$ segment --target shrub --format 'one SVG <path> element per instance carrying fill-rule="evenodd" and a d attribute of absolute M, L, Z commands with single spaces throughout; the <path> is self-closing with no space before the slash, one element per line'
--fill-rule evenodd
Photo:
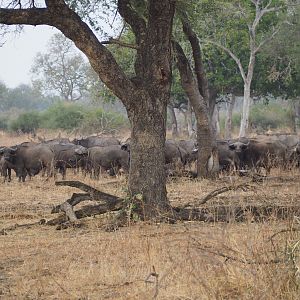
<path fill-rule="evenodd" d="M 81 130 L 86 133 L 90 133 L 99 132 L 111 133 L 115 131 L 117 129 L 123 127 L 127 124 L 127 122 L 124 116 L 120 114 L 112 112 L 105 112 L 103 109 L 99 108 L 100 109 L 92 110 L 86 113 L 85 117 L 82 123 Z"/>
<path fill-rule="evenodd" d="M 237 112 L 233 112 L 232 117 L 232 131 L 240 127 L 241 115 L 241 113 Z M 220 116 L 220 128 L 221 132 L 224 132 L 225 130 L 225 122 L 226 116 L 227 115 L 223 114 L 221 115 Z"/>
<path fill-rule="evenodd" d="M 43 118 L 42 127 L 52 129 L 63 129 L 68 130 L 80 127 L 82 123 L 85 116 L 85 109 L 80 105 L 60 102 L 50 107 L 42 114 Z"/>
<path fill-rule="evenodd" d="M 1 116 L 0 117 L 0 130 L 7 130 L 8 128 L 9 119 L 7 117 Z"/>
<path fill-rule="evenodd" d="M 265 130 L 269 129 L 274 129 L 292 126 L 292 115 L 289 109 L 277 103 L 270 103 L 268 104 L 257 104 L 253 106 L 251 110 L 249 119 L 251 123 L 257 127 L 260 127 Z"/>
<path fill-rule="evenodd" d="M 93 108 L 85 109 L 82 105 L 59 102 L 53 105 L 43 112 L 36 112 L 24 113 L 20 115 L 10 123 L 10 129 L 16 131 L 20 130 L 25 133 L 33 132 L 34 130 L 39 128 L 54 129 L 62 129 L 66 130 L 79 129 L 85 133 L 93 133 L 101 131 L 103 132 L 110 133 L 127 125 L 127 120 L 122 114 L 111 112 L 107 112 L 100 108 L 97 109 Z M 5 129 L 6 120 L 3 119 L 3 126 L 0 119 L 0 129 Z"/>
<path fill-rule="evenodd" d="M 34 112 L 29 112 L 21 114 L 20 114 L 18 118 L 12 121 L 11 120 L 10 126 L 9 126 L 11 130 L 16 131 L 21 131 L 24 133 L 29 133 L 33 132 L 40 127 L 41 122 L 41 118 L 38 112 L 32 111 Z"/>

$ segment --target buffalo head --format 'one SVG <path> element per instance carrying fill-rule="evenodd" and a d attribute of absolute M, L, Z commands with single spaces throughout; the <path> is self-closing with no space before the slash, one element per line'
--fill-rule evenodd
<path fill-rule="evenodd" d="M 16 147 L 1 147 L 0 150 L 0 154 L 3 158 L 4 159 L 8 161 L 9 161 L 13 158 L 12 157 L 16 155 L 16 152 L 18 148 Z"/>
<path fill-rule="evenodd" d="M 250 141 L 249 141 L 246 143 L 238 141 L 239 142 L 229 143 L 228 145 L 229 149 L 236 152 L 237 153 L 241 153 L 247 149 L 250 143 Z"/>

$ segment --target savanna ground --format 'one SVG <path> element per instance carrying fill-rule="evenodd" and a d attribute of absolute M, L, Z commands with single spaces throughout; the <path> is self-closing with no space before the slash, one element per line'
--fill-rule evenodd
<path fill-rule="evenodd" d="M 30 180 L 19 184 L 15 178 L 12 183 L 0 183 L 0 229 L 11 228 L 0 235 L 0 299 L 213 299 L 299 299 L 300 267 L 299 253 L 300 235 L 297 231 L 300 227 L 299 211 L 290 211 L 290 216 L 285 219 L 277 218 L 276 213 L 268 218 L 257 222 L 250 212 L 244 222 L 237 222 L 233 216 L 228 222 L 213 222 L 214 216 L 209 217 L 210 222 L 190 221 L 179 221 L 174 224 L 154 224 L 137 221 L 112 232 L 107 232 L 104 225 L 109 216 L 98 216 L 81 219 L 79 228 L 75 227 L 59 230 L 54 226 L 36 224 L 24 227 L 10 227 L 16 225 L 35 223 L 42 219 L 50 220 L 56 216 L 51 213 L 52 206 L 62 203 L 78 190 L 70 187 L 56 187 L 53 178 L 47 181 L 39 175 Z M 250 188 L 246 190 L 232 190 L 210 199 L 204 206 L 213 210 L 222 204 L 230 207 L 251 205 L 255 206 L 264 205 L 300 206 L 300 172 L 296 170 L 285 172 L 273 169 L 272 176 L 281 176 L 264 182 L 250 182 L 250 178 L 224 176 L 215 181 L 175 178 L 169 180 L 167 188 L 171 204 L 175 206 L 194 203 L 212 191 L 220 187 L 249 182 Z M 121 176 L 115 179 L 105 177 L 98 181 L 68 171 L 67 180 L 79 180 L 100 190 L 119 196 L 126 196 L 126 178 Z M 7 138 L 2 135 L 0 144 L 13 144 L 24 141 L 24 137 Z"/>

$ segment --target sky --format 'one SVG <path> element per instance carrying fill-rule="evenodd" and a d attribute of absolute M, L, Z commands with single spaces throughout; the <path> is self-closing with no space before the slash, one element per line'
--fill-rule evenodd
<path fill-rule="evenodd" d="M 24 26 L 24 31 L 17 36 L 13 35 L 6 36 L 6 42 L 0 49 L 0 79 L 8 88 L 14 88 L 23 83 L 30 84 L 31 79 L 30 70 L 37 52 L 45 52 L 47 48 L 47 45 L 52 35 L 59 32 L 57 29 L 49 26 Z"/>

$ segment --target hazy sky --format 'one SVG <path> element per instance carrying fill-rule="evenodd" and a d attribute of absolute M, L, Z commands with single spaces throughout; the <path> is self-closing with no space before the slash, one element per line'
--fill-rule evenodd
<path fill-rule="evenodd" d="M 7 41 L 0 49 L 0 81 L 4 82 L 9 88 L 13 88 L 22 83 L 30 84 L 30 69 L 33 63 L 34 58 L 38 52 L 45 52 L 48 41 L 52 35 L 59 32 L 58 30 L 49 26 L 25 26 L 24 31 L 20 34 L 16 36 L 14 35 L 7 36 Z"/>

